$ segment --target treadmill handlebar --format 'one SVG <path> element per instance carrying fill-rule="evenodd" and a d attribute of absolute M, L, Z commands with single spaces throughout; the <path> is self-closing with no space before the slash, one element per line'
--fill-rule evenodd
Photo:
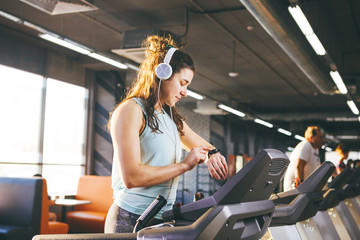
<path fill-rule="evenodd" d="M 133 232 L 134 233 L 138 232 L 138 231 L 147 226 L 157 213 L 166 205 L 167 201 L 162 195 L 158 195 L 157 197 L 149 206 L 139 218 L 137 219 L 136 224 L 134 227 Z"/>
<path fill-rule="evenodd" d="M 181 219 L 181 220 L 194 221 L 204 214 L 207 210 L 216 205 L 236 204 L 236 203 L 257 201 L 264 200 L 268 200 L 284 173 L 290 161 L 286 155 L 280 151 L 275 149 L 263 149 L 248 163 L 212 195 L 195 202 L 189 203 L 177 208 L 170 210 L 164 212 L 162 216 L 165 221 Z"/>
<path fill-rule="evenodd" d="M 300 192 L 298 193 L 313 192 L 320 192 L 326 184 L 328 180 L 331 176 L 335 169 L 335 168 L 334 164 L 328 161 L 327 161 L 322 164 L 307 178 L 296 188 Z"/>

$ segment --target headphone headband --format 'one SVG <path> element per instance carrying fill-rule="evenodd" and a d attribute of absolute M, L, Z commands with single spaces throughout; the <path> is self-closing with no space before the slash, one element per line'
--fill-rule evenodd
<path fill-rule="evenodd" d="M 164 63 L 170 64 L 170 61 L 174 53 L 177 49 L 178 48 L 173 48 L 173 47 L 169 49 L 164 59 Z"/>

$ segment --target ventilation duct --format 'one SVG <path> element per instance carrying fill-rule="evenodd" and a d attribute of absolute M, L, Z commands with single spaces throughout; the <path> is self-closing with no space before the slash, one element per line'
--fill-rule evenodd
<path fill-rule="evenodd" d="M 141 30 L 132 30 L 124 32 L 122 41 L 120 49 L 113 49 L 112 52 L 135 62 L 140 63 L 144 60 L 145 56 L 145 48 L 142 48 L 142 44 L 146 37 L 151 35 L 155 35 L 166 36 L 170 35 L 174 40 L 178 46 L 181 46 L 180 38 L 171 32 L 158 29 L 143 29 Z"/>
<path fill-rule="evenodd" d="M 96 10 L 99 9 L 95 6 L 89 3 L 84 0 L 19 0 L 21 1 L 32 6 L 33 7 L 45 12 L 51 15 L 65 14 L 72 13 L 88 11 Z"/>
<path fill-rule="evenodd" d="M 305 41 L 305 37 L 303 36 L 287 10 L 287 6 L 285 7 L 280 5 L 279 1 L 255 0 L 239 0 L 267 32 L 271 36 L 296 64 L 299 68 L 317 88 L 323 94 L 335 94 L 335 89 L 330 78 L 329 72 L 319 58 L 313 51 L 309 44 Z"/>
<path fill-rule="evenodd" d="M 145 48 L 138 47 L 138 48 L 117 49 L 110 50 L 114 53 L 123 57 L 127 59 L 129 59 L 137 63 L 141 64 L 143 61 L 145 57 Z"/>

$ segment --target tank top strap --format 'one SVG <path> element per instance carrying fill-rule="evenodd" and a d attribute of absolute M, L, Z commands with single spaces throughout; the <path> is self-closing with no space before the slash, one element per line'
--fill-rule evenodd
<path fill-rule="evenodd" d="M 132 98 L 141 108 L 144 115 L 146 124 L 147 124 L 147 114 L 145 108 L 145 104 L 146 104 L 143 99 L 135 97 L 133 98 Z"/>
<path fill-rule="evenodd" d="M 131 98 L 136 101 L 135 102 L 141 107 L 141 108 L 144 114 L 146 115 L 145 104 L 143 99 L 135 97 Z"/>

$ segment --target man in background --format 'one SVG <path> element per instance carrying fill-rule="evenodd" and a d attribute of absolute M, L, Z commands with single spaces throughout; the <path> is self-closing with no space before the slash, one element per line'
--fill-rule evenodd
<path fill-rule="evenodd" d="M 315 126 L 309 126 L 305 132 L 305 139 L 298 144 L 293 151 L 290 156 L 290 163 L 287 169 L 284 179 L 284 191 L 290 190 L 296 187 L 313 172 L 316 168 L 320 166 L 320 162 L 319 149 L 323 144 L 324 141 L 323 134 L 319 127 Z"/>

